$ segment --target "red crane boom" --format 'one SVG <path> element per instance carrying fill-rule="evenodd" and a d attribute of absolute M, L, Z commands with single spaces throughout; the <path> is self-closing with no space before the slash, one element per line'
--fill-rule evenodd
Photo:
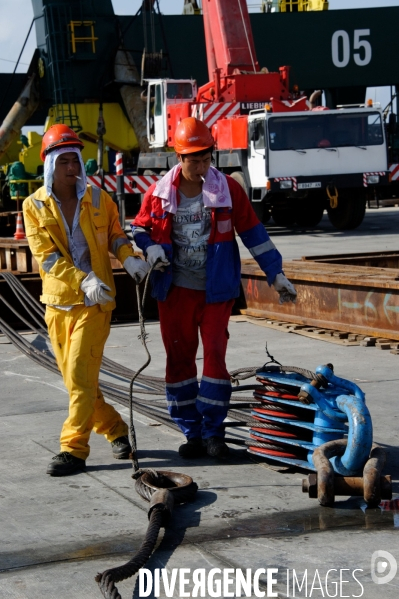
<path fill-rule="evenodd" d="M 219 69 L 222 77 L 234 74 L 242 71 L 259 72 L 259 65 L 257 61 L 249 16 L 245 0 L 218 0 L 214 1 L 203 0 L 203 14 L 207 55 L 209 79 L 213 80 L 215 69 Z"/>
<path fill-rule="evenodd" d="M 289 92 L 289 67 L 281 66 L 278 73 L 270 73 L 265 69 L 260 69 L 257 59 L 246 0 L 203 0 L 202 4 L 209 78 L 209 83 L 200 88 L 196 102 L 264 102 L 273 98 L 278 101 L 292 99 Z"/>

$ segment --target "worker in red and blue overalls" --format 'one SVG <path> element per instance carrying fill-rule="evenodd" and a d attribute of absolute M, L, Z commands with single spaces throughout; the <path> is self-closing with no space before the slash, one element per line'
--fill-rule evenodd
<path fill-rule="evenodd" d="M 282 258 L 257 217 L 244 190 L 234 179 L 221 173 L 211 165 L 214 141 L 209 129 L 201 120 L 191 117 L 181 120 L 175 132 L 175 149 L 179 163 L 147 191 L 140 210 L 132 225 L 134 241 L 143 251 L 150 266 L 155 265 L 152 275 L 152 293 L 158 302 L 161 333 L 166 352 L 166 398 L 170 415 L 188 439 L 178 450 L 182 458 L 194 458 L 206 454 L 221 459 L 227 458 L 229 450 L 224 441 L 224 421 L 228 411 L 231 392 L 231 384 L 225 361 L 228 338 L 228 323 L 234 302 L 240 292 L 240 256 L 235 236 L 236 232 L 280 295 L 280 301 L 295 301 L 296 290 L 282 272 Z M 203 342 L 204 361 L 201 382 L 197 380 L 196 356 L 199 342 L 198 331 Z"/>

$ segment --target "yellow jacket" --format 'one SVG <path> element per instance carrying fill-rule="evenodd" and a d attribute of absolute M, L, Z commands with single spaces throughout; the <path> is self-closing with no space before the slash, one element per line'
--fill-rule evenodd
<path fill-rule="evenodd" d="M 84 294 L 79 285 L 88 274 L 75 267 L 68 246 L 67 237 L 62 217 L 56 201 L 47 195 L 44 185 L 24 201 L 23 206 L 25 228 L 30 249 L 38 264 L 43 287 L 40 299 L 44 304 L 63 305 L 84 304 Z M 115 298 L 115 286 L 108 251 L 112 252 L 122 264 L 128 256 L 139 256 L 133 249 L 131 243 L 120 226 L 116 205 L 108 194 L 102 190 L 94 191 L 89 184 L 81 201 L 80 226 L 89 246 L 92 270 L 111 290 L 110 295 Z M 105 312 L 115 309 L 115 300 L 99 307 Z"/>

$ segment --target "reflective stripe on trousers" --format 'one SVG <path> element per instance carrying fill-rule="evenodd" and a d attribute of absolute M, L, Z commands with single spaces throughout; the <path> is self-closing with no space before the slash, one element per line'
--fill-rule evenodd
<path fill-rule="evenodd" d="M 192 290 L 173 286 L 165 302 L 158 302 L 162 338 L 167 355 L 166 370 L 166 395 L 169 413 L 187 438 L 199 437 L 206 438 L 213 436 L 224 437 L 223 422 L 227 414 L 231 392 L 230 378 L 225 363 L 228 338 L 228 323 L 234 300 L 207 304 L 205 300 L 205 291 Z M 204 351 L 203 360 L 203 376 L 198 390 L 196 358 L 199 342 L 200 333 Z"/>
<path fill-rule="evenodd" d="M 106 403 L 98 385 L 99 374 L 104 346 L 110 331 L 111 312 L 103 312 L 98 305 L 88 307 L 79 304 L 68 312 L 47 306 L 45 318 L 53 350 L 66 387 L 69 394 L 69 415 L 63 426 L 60 439 L 61 451 L 68 451 L 78 458 L 87 459 L 90 449 L 88 443 L 91 430 L 104 435 L 109 442 L 128 433 L 128 428 L 114 407 Z"/>

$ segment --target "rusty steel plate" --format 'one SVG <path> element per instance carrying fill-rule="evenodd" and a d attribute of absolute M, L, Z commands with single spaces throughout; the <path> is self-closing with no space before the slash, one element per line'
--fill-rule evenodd
<path fill-rule="evenodd" d="M 295 286 L 298 294 L 296 304 L 288 303 L 279 305 L 278 296 L 273 287 L 269 287 L 265 276 L 253 259 L 242 260 L 242 284 L 244 300 L 240 307 L 242 311 L 249 315 L 268 318 L 316 327 L 334 329 L 390 339 L 399 340 L 399 288 L 398 271 L 394 269 L 304 261 L 284 261 L 284 271 L 286 275 Z"/>

